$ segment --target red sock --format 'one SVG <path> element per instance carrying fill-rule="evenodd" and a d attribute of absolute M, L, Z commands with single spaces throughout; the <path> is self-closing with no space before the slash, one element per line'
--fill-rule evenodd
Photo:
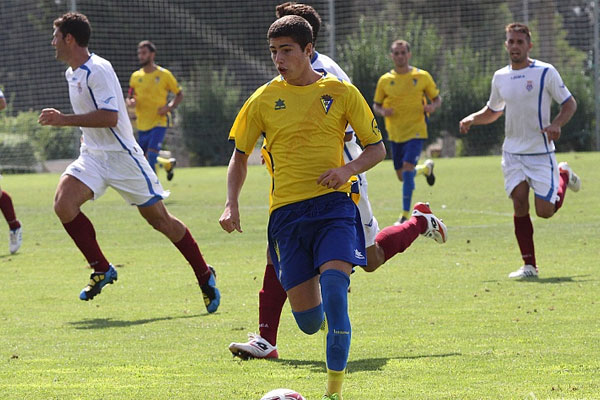
<path fill-rule="evenodd" d="M 259 293 L 259 332 L 261 337 L 268 341 L 271 345 L 276 346 L 277 336 L 281 313 L 287 297 L 286 293 L 277 277 L 273 264 L 267 264 L 265 270 L 262 289 Z"/>
<path fill-rule="evenodd" d="M 524 263 L 531 265 L 536 266 L 535 254 L 533 237 L 534 229 L 529 214 L 525 216 L 521 217 L 514 216 L 515 233 Z"/>
<path fill-rule="evenodd" d="M 14 230 L 21 226 L 19 222 L 16 217 L 11 197 L 7 192 L 3 191 L 0 197 L 0 208 L 6 220 L 9 225 L 9 229 Z"/>
<path fill-rule="evenodd" d="M 376 237 L 375 242 L 381 247 L 384 252 L 385 257 L 385 261 L 389 260 L 393 256 L 406 250 L 418 236 L 420 234 L 425 232 L 427 228 L 427 221 L 425 217 L 419 216 L 414 216 L 398 226 L 390 226 L 385 228 L 378 233 Z"/>
<path fill-rule="evenodd" d="M 202 255 L 196 242 L 192 236 L 188 228 L 186 226 L 186 231 L 182 239 L 174 244 L 190 264 L 193 269 L 200 286 L 205 285 L 210 277 L 210 271 Z"/>
<path fill-rule="evenodd" d="M 109 264 L 102 252 L 96 240 L 96 234 L 93 226 L 90 220 L 81 212 L 69 223 L 63 223 L 64 228 L 74 241 L 76 245 L 83 254 L 95 272 L 106 272 L 109 268 Z"/>
<path fill-rule="evenodd" d="M 569 175 L 568 171 L 561 171 L 560 174 L 558 192 L 559 199 L 558 200 L 555 204 L 555 211 L 558 211 L 561 207 L 563 203 L 566 193 L 567 187 L 569 180 Z"/>

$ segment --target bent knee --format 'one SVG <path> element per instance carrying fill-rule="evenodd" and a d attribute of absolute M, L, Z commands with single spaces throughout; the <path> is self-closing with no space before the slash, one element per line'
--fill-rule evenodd
<path fill-rule="evenodd" d="M 311 309 L 305 311 L 297 312 L 292 311 L 297 324 L 300 329 L 305 333 L 311 335 L 319 331 L 322 325 L 324 320 L 324 316 L 323 305 L 319 303 L 319 305 Z"/>
<path fill-rule="evenodd" d="M 555 212 L 551 209 L 547 210 L 545 209 L 543 210 L 536 210 L 536 215 L 541 218 L 547 219 L 553 216 Z"/>

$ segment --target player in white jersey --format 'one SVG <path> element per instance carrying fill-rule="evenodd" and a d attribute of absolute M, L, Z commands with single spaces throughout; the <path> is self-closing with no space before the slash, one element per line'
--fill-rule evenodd
<path fill-rule="evenodd" d="M 104 256 L 96 240 L 94 226 L 81 211 L 80 206 L 87 201 L 98 198 L 111 186 L 129 203 L 138 207 L 139 212 L 149 224 L 169 238 L 191 265 L 201 288 L 207 312 L 215 312 L 219 305 L 221 295 L 216 287 L 214 270 L 206 264 L 195 241 L 187 227 L 183 223 L 168 212 L 162 201 L 168 194 L 163 189 L 134 138 L 128 116 L 121 86 L 111 64 L 106 60 L 94 54 L 90 54 L 87 47 L 92 29 L 86 16 L 79 13 L 67 13 L 54 21 L 54 28 L 52 44 L 56 50 L 56 58 L 70 65 L 65 74 L 69 87 L 69 95 L 74 114 L 64 114 L 53 108 L 42 109 L 39 119 L 39 124 L 58 126 L 79 126 L 83 134 L 80 156 L 63 173 L 56 191 L 54 209 L 66 230 L 94 270 L 89 283 L 80 293 L 80 299 L 86 301 L 98 295 L 104 286 L 117 280 L 117 272 Z"/>
<path fill-rule="evenodd" d="M 430 224 L 425 231 L 420 227 L 415 227 L 416 217 L 396 226 L 384 228 L 381 232 L 368 199 L 366 173 L 358 174 L 359 200 L 357 205 L 363 226 L 367 256 L 367 266 L 362 268 L 368 272 L 373 272 L 394 255 L 405 250 L 420 233 L 441 243 L 446 242 L 447 234 L 445 225 L 432 214 L 428 206 L 423 203 L 416 203 L 413 215 L 426 214 Z M 229 348 L 233 355 L 243 359 L 252 358 L 278 358 L 276 343 L 280 316 L 287 297 L 276 275 L 268 249 L 267 260 L 263 281 L 263 286 L 259 294 L 259 334 L 250 333 L 248 342 L 232 342 Z M 299 3 L 287 2 L 276 7 L 276 16 L 280 18 L 287 15 L 298 15 L 307 20 L 313 29 L 313 44 L 316 43 L 321 21 L 319 14 L 311 6 Z M 311 59 L 312 69 L 318 72 L 331 74 L 342 80 L 350 82 L 349 76 L 331 58 L 314 50 Z M 356 142 L 356 137 L 350 125 L 347 125 L 344 147 L 344 161 L 347 163 L 357 158 L 362 153 L 362 149 Z"/>
<path fill-rule="evenodd" d="M 481 125 L 493 123 L 505 112 L 505 136 L 502 161 L 506 193 L 513 200 L 515 233 L 524 263 L 522 267 L 509 274 L 510 278 L 538 277 L 538 269 L 535 256 L 533 237 L 533 227 L 529 214 L 529 188 L 534 191 L 536 215 L 542 218 L 550 218 L 562 205 L 567 187 L 577 192 L 582 182 L 566 162 L 556 164 L 554 141 L 560 139 L 561 129 L 572 117 L 577 107 L 576 101 L 564 84 L 557 70 L 550 64 L 528 58 L 532 45 L 529 27 L 518 22 L 507 25 L 505 46 L 510 58 L 510 64 L 494 73 L 489 101 L 483 109 L 464 118 L 459 125 L 461 133 L 467 133 L 472 125 Z M 550 110 L 553 99 L 561 105 L 559 114 L 551 121 Z"/>
<path fill-rule="evenodd" d="M 9 250 L 12 255 L 21 247 L 22 241 L 22 227 L 20 222 L 16 217 L 11 196 L 6 192 L 0 189 L 0 210 L 5 218 L 9 226 Z M 2 91 L 0 89 L 0 111 L 6 108 L 7 105 Z"/>

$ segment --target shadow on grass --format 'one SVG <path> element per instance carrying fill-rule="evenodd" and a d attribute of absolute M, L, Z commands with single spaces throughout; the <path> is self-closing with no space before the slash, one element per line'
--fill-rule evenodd
<path fill-rule="evenodd" d="M 133 320 L 117 320 L 110 318 L 105 318 L 85 319 L 78 321 L 68 322 L 68 324 L 75 327 L 75 329 L 95 329 L 116 328 L 127 327 L 146 324 L 161 321 L 193 318 L 201 316 L 201 313 L 196 315 L 190 315 L 171 317 L 172 316 Z"/>
<path fill-rule="evenodd" d="M 444 353 L 442 354 L 421 355 L 409 356 L 404 356 L 384 358 L 374 358 L 354 360 L 349 360 L 347 366 L 349 372 L 375 371 L 380 370 L 387 365 L 388 362 L 392 360 L 408 360 L 426 358 L 441 358 L 459 356 L 463 355 L 460 353 Z M 323 361 L 305 360 L 281 359 L 276 359 L 271 361 L 286 365 L 291 366 L 296 368 L 306 366 L 310 367 L 313 372 L 324 372 L 326 367 L 325 362 Z"/>
<path fill-rule="evenodd" d="M 533 278 L 525 278 L 510 280 L 519 283 L 537 283 L 542 284 L 567 283 L 577 283 L 594 281 L 590 279 L 577 279 L 580 278 L 585 278 L 590 276 L 589 274 L 587 275 L 565 276 L 561 277 Z M 482 282 L 486 283 L 492 283 L 501 282 L 498 280 L 488 280 Z"/>

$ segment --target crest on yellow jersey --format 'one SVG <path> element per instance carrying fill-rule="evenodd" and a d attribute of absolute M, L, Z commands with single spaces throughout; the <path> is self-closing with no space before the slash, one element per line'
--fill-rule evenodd
<path fill-rule="evenodd" d="M 331 96 L 326 94 L 326 95 L 321 96 L 321 102 L 325 112 L 327 114 L 333 102 L 333 98 Z"/>

